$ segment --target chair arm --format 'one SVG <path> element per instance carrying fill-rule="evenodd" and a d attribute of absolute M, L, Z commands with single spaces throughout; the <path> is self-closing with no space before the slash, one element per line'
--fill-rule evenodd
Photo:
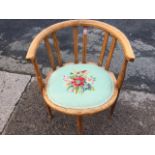
<path fill-rule="evenodd" d="M 44 87 L 44 83 L 42 77 L 41 72 L 39 68 L 39 65 L 37 64 L 36 55 L 37 50 L 39 45 L 41 41 L 42 40 L 38 40 L 37 36 L 32 42 L 29 48 L 26 56 L 26 60 L 31 61 L 32 65 L 33 64 L 35 72 L 37 79 L 40 89 L 41 93 Z"/>
<path fill-rule="evenodd" d="M 135 55 L 133 50 L 129 41 L 125 35 L 122 35 L 123 39 L 122 38 L 123 41 L 122 46 L 124 54 L 125 57 L 127 61 L 134 61 L 135 59 Z"/>
<path fill-rule="evenodd" d="M 33 40 L 30 45 L 30 46 L 26 55 L 26 59 L 29 60 L 34 60 L 35 59 L 37 50 L 42 40 L 42 37 L 39 33 Z"/>

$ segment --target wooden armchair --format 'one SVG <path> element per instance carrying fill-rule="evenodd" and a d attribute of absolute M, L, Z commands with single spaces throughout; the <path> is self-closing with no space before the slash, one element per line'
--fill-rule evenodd
<path fill-rule="evenodd" d="M 91 20 L 69 20 L 56 24 L 52 25 L 42 31 L 35 37 L 30 46 L 27 54 L 26 59 L 31 61 L 34 66 L 35 71 L 41 93 L 44 99 L 50 116 L 51 116 L 51 109 L 70 115 L 74 115 L 77 116 L 77 121 L 78 131 L 81 132 L 82 130 L 82 116 L 87 115 L 91 115 L 102 111 L 106 109 L 111 108 L 111 116 L 112 116 L 120 91 L 125 75 L 126 70 L 128 61 L 134 61 L 135 57 L 134 53 L 129 42 L 127 38 L 121 31 L 114 27 L 108 24 L 99 21 Z M 101 51 L 98 59 L 98 64 L 87 62 L 87 27 L 93 27 L 101 30 L 104 32 L 104 36 Z M 71 27 L 73 31 L 73 43 L 74 63 L 69 63 L 63 64 L 61 52 L 59 47 L 59 43 L 56 34 L 59 30 L 63 29 Z M 39 46 L 43 41 L 47 50 L 47 52 L 51 66 L 51 72 L 47 74 L 46 82 L 43 81 L 42 76 L 37 63 L 36 53 Z M 122 54 L 124 58 L 120 71 L 117 78 L 115 77 L 114 73 L 110 72 L 109 69 L 113 54 L 116 46 L 116 42 L 119 42 L 122 47 Z M 78 42 L 78 26 L 83 27 L 83 38 L 82 45 L 83 43 L 82 56 L 82 62 L 79 61 Z M 103 60 L 105 55 L 105 51 L 107 47 L 108 39 L 111 35 L 112 38 L 111 45 L 110 44 L 109 53 L 105 65 L 103 68 Z M 49 41 L 49 37 L 53 39 L 53 43 L 57 56 L 58 63 L 59 67 L 56 67 L 54 61 L 53 52 Z"/>

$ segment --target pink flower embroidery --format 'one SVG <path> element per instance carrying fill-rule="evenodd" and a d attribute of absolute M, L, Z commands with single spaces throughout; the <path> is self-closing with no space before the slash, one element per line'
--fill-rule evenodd
<path fill-rule="evenodd" d="M 88 73 L 88 71 L 87 70 L 83 70 L 81 71 L 75 72 L 71 72 L 69 76 L 64 75 L 64 77 L 63 78 L 66 83 L 67 90 L 71 92 L 73 92 L 77 94 L 78 93 L 82 93 L 88 90 L 90 91 L 94 91 L 94 85 L 93 87 L 95 79 L 93 76 L 89 76 Z"/>

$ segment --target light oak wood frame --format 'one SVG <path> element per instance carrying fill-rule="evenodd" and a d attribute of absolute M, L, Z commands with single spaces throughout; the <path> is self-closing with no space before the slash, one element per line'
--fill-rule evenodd
<path fill-rule="evenodd" d="M 28 50 L 26 57 L 26 59 L 31 61 L 34 66 L 35 71 L 37 78 L 39 87 L 43 97 L 48 107 L 48 111 L 50 114 L 50 108 L 70 115 L 76 115 L 77 117 L 77 125 L 79 129 L 79 131 L 82 131 L 82 124 L 81 120 L 83 115 L 91 115 L 104 110 L 111 107 L 111 115 L 112 115 L 117 101 L 122 84 L 124 79 L 128 61 L 134 61 L 135 57 L 134 53 L 130 44 L 127 38 L 121 31 L 114 27 L 110 25 L 103 22 L 92 20 L 69 20 L 63 22 L 52 25 L 46 28 L 39 33 L 33 40 Z M 99 107 L 88 109 L 81 109 L 83 110 L 64 108 L 59 106 L 49 100 L 46 94 L 46 83 L 44 83 L 38 66 L 36 56 L 37 50 L 41 42 L 44 41 L 48 56 L 50 61 L 51 67 L 55 71 L 56 67 L 54 63 L 54 59 L 52 54 L 52 50 L 49 43 L 48 38 L 52 37 L 54 44 L 54 46 L 56 50 L 58 61 L 58 65 L 61 67 L 63 64 L 61 53 L 59 48 L 59 44 L 58 40 L 56 36 L 56 32 L 60 30 L 68 27 L 72 27 L 73 31 L 73 43 L 74 63 L 79 63 L 78 54 L 78 27 L 80 26 L 84 27 L 83 36 L 83 44 L 82 59 L 82 63 L 87 63 L 86 57 L 87 53 L 87 28 L 89 27 L 93 27 L 101 30 L 104 32 L 104 36 L 102 46 L 101 52 L 98 61 L 98 66 L 102 66 L 105 53 L 109 37 L 110 35 L 112 38 L 112 42 L 109 51 L 108 57 L 106 63 L 105 68 L 109 73 L 115 84 L 114 94 L 113 95 L 108 102 Z M 120 71 L 117 80 L 115 77 L 113 73 L 107 70 L 109 70 L 109 69 L 113 53 L 117 42 L 119 42 L 122 47 L 122 51 L 124 56 L 124 60 Z M 50 75 L 51 74 L 48 74 L 47 79 L 47 81 Z"/>

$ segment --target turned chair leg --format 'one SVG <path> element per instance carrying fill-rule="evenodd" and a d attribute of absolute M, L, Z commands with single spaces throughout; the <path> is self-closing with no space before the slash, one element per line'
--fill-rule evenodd
<path fill-rule="evenodd" d="M 108 119 L 111 120 L 112 120 L 113 113 L 116 105 L 116 102 L 115 102 L 110 109 L 110 113 Z"/>
<path fill-rule="evenodd" d="M 82 120 L 82 116 L 77 116 L 77 125 L 78 133 L 81 134 L 82 134 L 83 130 Z"/>
<path fill-rule="evenodd" d="M 51 119 L 53 118 L 52 112 L 50 107 L 47 105 L 45 105 L 47 109 L 48 114 L 48 118 Z"/>
<path fill-rule="evenodd" d="M 112 119 L 112 116 L 114 112 L 116 105 L 119 95 L 118 93 L 118 95 L 115 102 L 112 106 L 110 110 L 110 119 Z"/>
<path fill-rule="evenodd" d="M 114 106 L 113 104 L 110 110 L 110 117 L 111 119 L 116 105 L 117 100 L 114 104 Z"/>

